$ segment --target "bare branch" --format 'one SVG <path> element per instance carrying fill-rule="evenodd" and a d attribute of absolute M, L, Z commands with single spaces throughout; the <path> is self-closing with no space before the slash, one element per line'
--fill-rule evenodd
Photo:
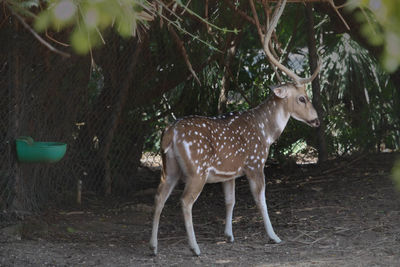
<path fill-rule="evenodd" d="M 65 47 L 69 47 L 70 45 L 57 40 L 48 34 L 47 29 L 45 32 L 46 37 L 52 41 L 56 43 Z"/>
<path fill-rule="evenodd" d="M 205 21 L 206 19 L 208 22 L 209 17 L 208 19 L 208 14 L 209 4 L 208 0 L 206 0 L 205 7 Z M 211 33 L 211 28 L 209 24 L 206 24 L 207 33 L 211 34 L 209 33 Z"/>
<path fill-rule="evenodd" d="M 264 8 L 265 18 L 266 16 L 265 20 L 267 21 L 265 21 L 266 29 L 268 29 L 270 21 L 270 17 L 271 9 L 269 5 L 268 0 L 263 0 L 261 1 Z"/>
<path fill-rule="evenodd" d="M 346 5 L 347 4 L 340 6 L 335 6 L 335 4 L 333 0 L 328 0 L 329 3 L 333 8 L 339 17 L 340 18 L 347 29 L 348 30 L 350 31 L 350 28 L 348 24 L 340 13 L 338 9 Z"/>
<path fill-rule="evenodd" d="M 298 76 L 295 72 L 289 69 L 278 61 L 271 53 L 270 49 L 268 44 L 271 38 L 272 33 L 275 29 L 277 25 L 278 21 L 282 14 L 286 4 L 287 0 L 280 0 L 277 4 L 276 9 L 274 12 L 272 20 L 267 32 L 265 36 L 264 45 L 264 50 L 270 60 L 275 65 L 289 76 L 297 84 L 304 84 L 309 82 L 313 80 L 317 75 L 320 69 L 321 63 L 320 59 L 317 68 L 311 77 L 307 78 L 302 78 Z"/>
<path fill-rule="evenodd" d="M 20 15 L 15 12 L 9 7 L 9 8 L 12 13 L 21 23 L 37 40 L 45 46 L 51 51 L 61 55 L 61 56 L 66 57 L 70 57 L 70 54 L 64 52 L 57 49 L 50 44 L 46 41 L 36 32 L 28 25 Z"/>
<path fill-rule="evenodd" d="M 235 6 L 234 6 L 230 0 L 224 0 L 225 3 L 235 12 L 241 17 L 245 20 L 255 25 L 255 22 L 253 18 L 252 18 L 243 11 Z"/>
<path fill-rule="evenodd" d="M 252 12 L 254 21 L 257 28 L 258 34 L 260 38 L 262 44 L 264 45 L 264 35 L 261 28 L 258 17 L 257 13 L 253 0 L 249 0 L 249 2 Z"/>
<path fill-rule="evenodd" d="M 228 74 L 232 80 L 234 82 L 235 86 L 241 95 L 244 99 L 249 105 L 251 107 L 253 107 L 254 106 L 252 102 L 247 98 L 245 93 L 238 83 L 234 76 L 233 75 L 230 69 L 231 68 L 228 68 L 226 69 Z"/>
<path fill-rule="evenodd" d="M 183 7 L 183 10 L 180 15 L 182 16 L 186 11 L 191 1 L 192 0 L 189 0 L 186 4 L 184 9 Z"/>
<path fill-rule="evenodd" d="M 277 69 L 277 65 L 276 67 L 271 60 L 267 57 L 269 62 L 270 62 L 273 69 L 276 75 L 278 80 L 282 83 L 283 81 L 283 79 L 279 73 Z M 272 42 L 269 42 L 269 46 L 272 53 L 274 57 L 278 60 L 279 57 L 277 55 L 273 47 Z"/>
<path fill-rule="evenodd" d="M 264 39 L 264 35 L 261 28 L 255 6 L 253 0 L 249 0 L 249 2 L 252 12 L 255 24 L 257 28 L 258 34 L 262 45 L 265 46 Z M 271 58 L 267 57 L 268 61 L 270 62 L 273 69 L 279 81 L 282 82 L 283 80 L 278 72 L 276 67 L 270 59 Z M 264 8 L 264 12 L 266 12 L 266 23 L 268 26 L 269 22 L 269 15 L 270 11 L 267 8 L 266 4 L 263 4 Z M 272 43 L 269 42 L 268 45 L 269 46 L 271 47 L 271 52 L 272 50 L 276 57 L 277 58 L 276 54 L 272 46 Z"/>
<path fill-rule="evenodd" d="M 190 62 L 189 57 L 187 53 L 186 49 L 182 40 L 181 40 L 176 32 L 172 26 L 169 26 L 168 29 L 175 41 L 177 46 L 180 51 L 189 70 L 192 74 L 195 79 L 198 83 L 200 86 L 201 84 L 201 83 L 195 72 L 192 67 L 192 65 Z"/>

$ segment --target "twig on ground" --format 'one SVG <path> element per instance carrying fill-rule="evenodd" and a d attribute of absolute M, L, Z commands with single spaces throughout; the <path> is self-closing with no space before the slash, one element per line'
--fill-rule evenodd
<path fill-rule="evenodd" d="M 292 242 L 295 242 L 300 238 L 304 236 L 304 233 L 301 233 L 301 234 L 294 238 L 294 239 L 288 241 Z"/>
<path fill-rule="evenodd" d="M 358 161 L 364 158 L 365 156 L 366 158 L 366 154 L 363 154 L 359 156 L 354 159 L 344 166 L 340 166 L 330 169 L 326 170 L 321 173 L 324 175 L 329 174 L 334 172 L 343 170 L 343 169 L 347 168 Z"/>
<path fill-rule="evenodd" d="M 311 211 L 317 209 L 333 208 L 343 209 L 347 209 L 345 207 L 335 206 L 320 206 L 316 207 L 309 207 L 301 209 L 296 209 L 293 211 Z"/>
<path fill-rule="evenodd" d="M 316 239 L 312 242 L 309 244 L 312 245 L 326 238 L 326 236 L 322 237 L 321 237 L 317 239 Z"/>

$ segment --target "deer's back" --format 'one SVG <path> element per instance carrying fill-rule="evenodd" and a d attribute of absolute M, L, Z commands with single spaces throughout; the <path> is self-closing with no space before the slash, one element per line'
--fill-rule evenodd
<path fill-rule="evenodd" d="M 196 116 L 186 117 L 177 121 L 166 129 L 162 142 L 162 146 L 168 147 L 172 147 L 175 158 L 177 158 L 187 175 L 196 175 L 207 177 L 207 182 L 218 182 L 237 177 L 241 175 L 247 166 L 254 168 L 260 165 L 260 151 L 262 151 L 262 143 L 259 135 L 255 130 L 247 113 L 231 113 L 218 117 L 206 117 Z M 253 162 L 258 164 L 255 167 Z"/>

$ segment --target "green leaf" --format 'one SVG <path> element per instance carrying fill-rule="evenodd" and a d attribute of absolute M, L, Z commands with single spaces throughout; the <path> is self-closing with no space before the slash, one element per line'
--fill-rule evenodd
<path fill-rule="evenodd" d="M 127 16 L 125 17 L 120 17 L 118 21 L 117 20 L 117 25 L 118 31 L 122 37 L 127 38 L 132 36 L 136 31 L 137 24 L 135 19 L 131 19 L 131 21 Z"/>
<path fill-rule="evenodd" d="M 50 26 L 51 22 L 51 14 L 48 12 L 46 11 L 39 14 L 34 22 L 34 27 L 38 32 L 42 32 L 46 30 Z"/>
<path fill-rule="evenodd" d="M 89 51 L 91 47 L 91 43 L 89 39 L 88 33 L 85 31 L 74 29 L 76 30 L 72 33 L 71 40 L 71 44 L 75 51 L 80 54 L 85 54 Z"/>

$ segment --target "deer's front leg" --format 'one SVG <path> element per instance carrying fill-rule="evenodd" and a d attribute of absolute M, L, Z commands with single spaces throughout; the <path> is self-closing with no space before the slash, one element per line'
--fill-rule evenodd
<path fill-rule="evenodd" d="M 265 196 L 265 180 L 263 170 L 259 170 L 261 171 L 253 172 L 246 174 L 249 181 L 251 191 L 253 195 L 255 201 L 262 215 L 264 223 L 265 228 L 269 237 L 277 243 L 281 243 L 281 239 L 276 235 L 274 231 L 269 217 L 268 212 Z"/>
<path fill-rule="evenodd" d="M 232 228 L 232 222 L 233 210 L 235 203 L 235 180 L 233 179 L 222 183 L 224 184 L 223 185 L 223 189 L 225 198 L 226 212 L 225 232 L 224 233 L 228 240 L 231 244 L 234 240 Z"/>
<path fill-rule="evenodd" d="M 200 250 L 198 245 L 196 239 L 193 227 L 192 214 L 192 208 L 194 203 L 197 199 L 201 192 L 205 184 L 205 180 L 200 177 L 195 176 L 195 177 L 188 178 L 185 187 L 181 200 L 182 207 L 184 218 L 185 226 L 187 233 L 189 244 L 191 249 L 196 256 L 200 256 Z"/>

